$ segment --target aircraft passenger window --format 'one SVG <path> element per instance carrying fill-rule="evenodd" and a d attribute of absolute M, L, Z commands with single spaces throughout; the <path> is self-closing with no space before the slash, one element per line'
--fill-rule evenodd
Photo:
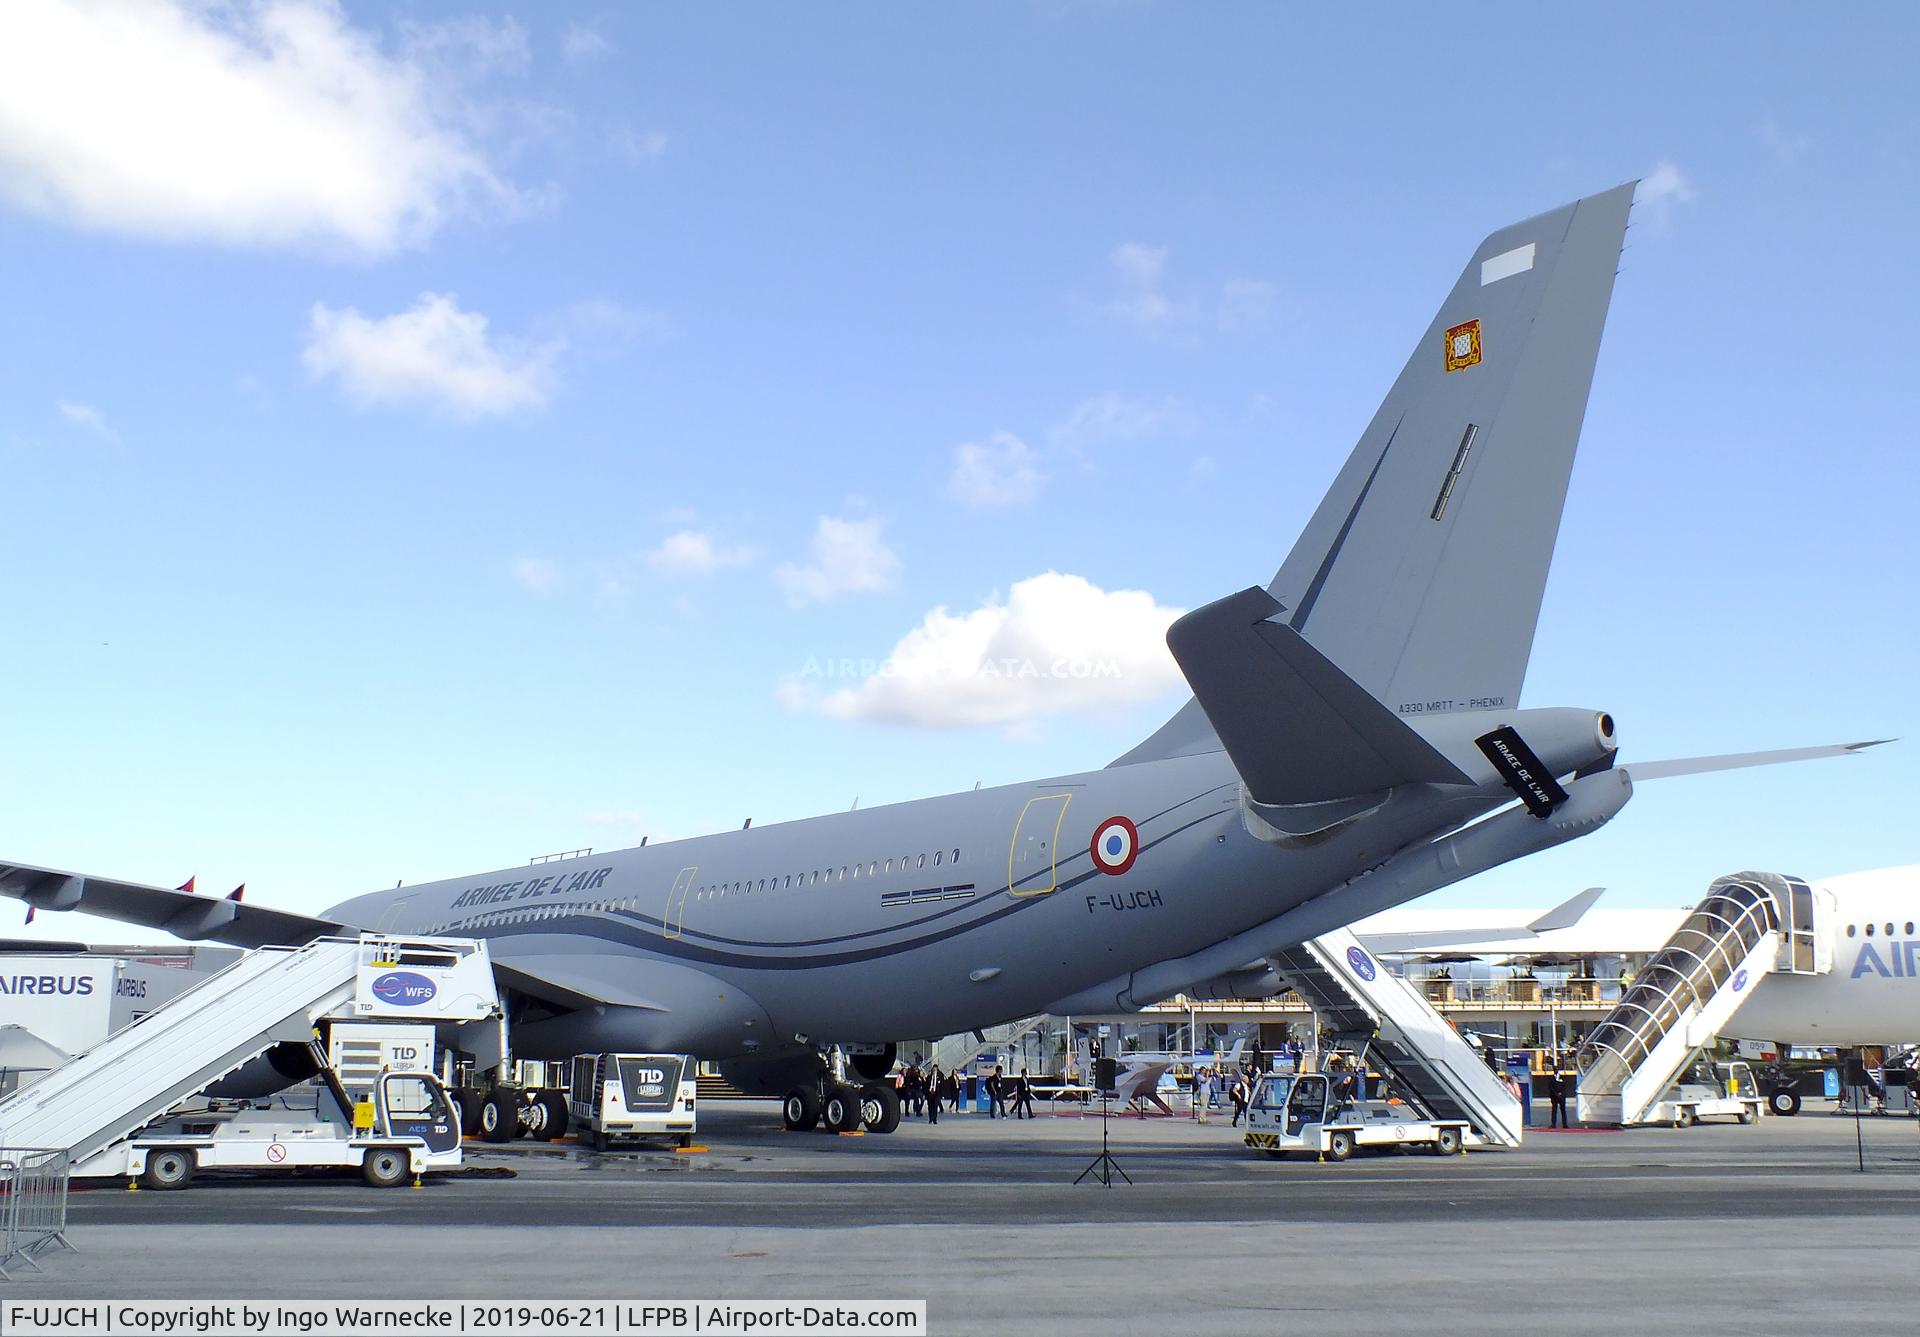
<path fill-rule="evenodd" d="M 853 865 L 853 878 L 857 880 L 860 876 L 861 871 L 859 865 Z"/>
<path fill-rule="evenodd" d="M 868 872 L 869 877 L 876 876 L 878 869 L 877 861 L 869 863 Z"/>
<path fill-rule="evenodd" d="M 1872 923 L 1865 924 L 1865 934 L 1868 938 L 1875 936 L 1875 927 Z"/>
<path fill-rule="evenodd" d="M 1894 933 L 1894 925 L 1891 923 L 1887 923 L 1884 927 L 1884 932 L 1886 936 L 1892 936 Z"/>
<path fill-rule="evenodd" d="M 847 866 L 842 866 L 839 871 L 839 880 L 846 880 L 848 871 Z"/>
<path fill-rule="evenodd" d="M 935 851 L 933 858 L 936 866 L 940 865 L 942 863 L 943 853 L 942 851 Z"/>
<path fill-rule="evenodd" d="M 883 871 L 890 873 L 892 872 L 892 866 L 893 862 L 891 858 L 888 858 L 885 862 Z"/>
<path fill-rule="evenodd" d="M 960 850 L 957 848 L 952 851 L 951 858 L 952 863 L 957 864 L 960 858 Z"/>
<path fill-rule="evenodd" d="M 916 866 L 918 868 L 924 868 L 926 864 L 926 856 L 923 852 L 918 858 Z"/>
<path fill-rule="evenodd" d="M 1904 928 L 1905 934 L 1910 937 L 1914 934 L 1915 930 L 1913 921 L 1906 921 Z"/>
<path fill-rule="evenodd" d="M 1850 923 L 1846 927 L 1846 936 L 1852 938 L 1856 936 L 1856 926 Z"/>

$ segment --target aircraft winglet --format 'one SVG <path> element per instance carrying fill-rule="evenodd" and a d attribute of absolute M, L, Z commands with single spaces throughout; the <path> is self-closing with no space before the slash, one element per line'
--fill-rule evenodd
<path fill-rule="evenodd" d="M 1580 892 L 1529 923 L 1526 927 L 1535 934 L 1571 927 L 1579 921 L 1584 915 L 1604 894 L 1605 887 L 1591 887 Z"/>

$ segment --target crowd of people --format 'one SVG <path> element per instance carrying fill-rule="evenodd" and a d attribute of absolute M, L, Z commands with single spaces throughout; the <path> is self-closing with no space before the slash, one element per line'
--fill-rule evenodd
<path fill-rule="evenodd" d="M 944 1071 L 937 1062 L 922 1067 L 920 1055 L 915 1055 L 908 1065 L 894 1076 L 904 1115 L 937 1124 L 941 1108 L 958 1108 L 962 1098 L 962 1079 L 958 1073 Z M 995 1065 L 990 1074 L 979 1080 L 989 1100 L 989 1117 L 1033 1118 L 1035 1111 L 1030 1071 L 1023 1068 L 1018 1077 L 1007 1077 L 1000 1065 Z"/>

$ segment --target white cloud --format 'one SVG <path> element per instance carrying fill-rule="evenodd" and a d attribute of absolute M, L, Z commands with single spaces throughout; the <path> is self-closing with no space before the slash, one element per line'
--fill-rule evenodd
<path fill-rule="evenodd" d="M 612 43 L 593 27 L 576 22 L 569 22 L 562 40 L 562 52 L 565 59 L 573 64 L 586 63 L 611 54 L 614 50 Z"/>
<path fill-rule="evenodd" d="M 1197 415 L 1183 402 L 1174 398 L 1147 399 L 1110 392 L 1078 402 L 1066 419 L 1053 429 L 1050 437 L 1057 446 L 1076 452 L 1098 445 L 1139 440 L 1160 435 L 1188 435 L 1200 425 Z"/>
<path fill-rule="evenodd" d="M 1216 320 L 1221 329 L 1228 332 L 1255 331 L 1265 327 L 1280 296 L 1279 286 L 1269 281 L 1233 277 L 1223 284 L 1217 305 Z"/>
<path fill-rule="evenodd" d="M 405 55 L 415 63 L 436 68 L 443 77 L 454 79 L 495 71 L 510 74 L 523 74 L 531 62 L 531 49 L 524 29 L 511 17 L 496 22 L 480 16 L 467 16 L 432 22 L 403 19 L 397 25 Z"/>
<path fill-rule="evenodd" d="M 0 195 L 28 210 L 98 228 L 152 237 L 270 246 L 297 244 L 376 256 L 423 240 L 453 218 L 480 206 L 513 206 L 520 201 L 457 124 L 461 113 L 420 55 L 389 56 L 331 0 L 145 0 L 134 5 L 46 0 L 0 5 Z M 493 58 L 512 42 L 493 31 Z"/>
<path fill-rule="evenodd" d="M 69 422 L 108 442 L 117 442 L 119 438 L 117 433 L 108 425 L 100 411 L 92 406 L 81 403 L 62 400 L 57 405 L 60 413 Z"/>
<path fill-rule="evenodd" d="M 543 406 L 552 387 L 551 363 L 561 347 L 557 343 L 529 346 L 490 338 L 486 316 L 461 309 L 453 294 L 424 293 L 414 307 L 386 318 L 368 318 L 352 307 L 337 310 L 319 302 L 313 306 L 303 361 L 314 378 L 336 377 L 350 398 L 360 405 L 410 401 L 424 402 L 465 419 Z"/>
<path fill-rule="evenodd" d="M 550 559 L 539 557 L 522 557 L 513 562 L 510 573 L 517 584 L 532 593 L 544 595 L 554 592 L 564 583 L 565 573 L 560 564 Z"/>
<path fill-rule="evenodd" d="M 872 518 L 857 520 L 822 515 L 811 540 L 806 564 L 785 563 L 776 569 L 773 576 L 794 607 L 827 600 L 843 593 L 870 592 L 890 588 L 897 578 L 901 565 L 897 555 L 881 540 L 881 521 Z"/>
<path fill-rule="evenodd" d="M 688 529 L 675 532 L 645 554 L 646 565 L 657 571 L 679 575 L 702 575 L 727 567 L 741 565 L 751 561 L 755 554 L 752 548 L 746 545 L 730 546 L 719 544 L 706 532 Z"/>
<path fill-rule="evenodd" d="M 638 164 L 656 160 L 664 156 L 669 142 L 667 133 L 658 129 L 641 132 L 629 125 L 621 125 L 613 131 L 612 141 L 616 152 L 630 163 Z"/>
<path fill-rule="evenodd" d="M 955 449 L 953 466 L 948 483 L 949 494 L 964 505 L 980 509 L 1002 508 L 1028 504 L 1034 500 L 1044 479 L 1033 451 L 1019 437 L 998 430 L 981 442 L 963 443 Z"/>
<path fill-rule="evenodd" d="M 937 607 L 898 642 L 885 660 L 872 665 L 811 661 L 781 686 L 778 695 L 789 708 L 812 710 L 834 717 L 931 728 L 998 726 L 1014 730 L 1051 714 L 1118 710 L 1180 688 L 1184 681 L 1164 643 L 1166 628 L 1183 610 L 1160 605 L 1144 590 L 1105 591 L 1079 576 L 1050 571 L 1013 584 L 1005 601 L 992 596 L 980 607 L 958 615 Z M 850 686 L 831 686 L 841 677 L 858 677 Z"/>
<path fill-rule="evenodd" d="M 1124 277 L 1143 286 L 1150 286 L 1159 282 L 1165 270 L 1170 248 L 1138 242 L 1124 242 L 1115 246 L 1109 253 L 1109 261 Z"/>
<path fill-rule="evenodd" d="M 1663 231 L 1670 225 L 1676 209 L 1695 200 L 1699 196 L 1689 177 L 1672 161 L 1663 160 L 1639 183 L 1634 201 L 1646 212 L 1654 230 Z"/>

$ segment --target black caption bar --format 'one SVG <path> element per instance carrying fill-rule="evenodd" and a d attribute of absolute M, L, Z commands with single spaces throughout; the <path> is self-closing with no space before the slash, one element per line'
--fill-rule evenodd
<path fill-rule="evenodd" d="M 1534 816 L 1544 819 L 1558 806 L 1567 800 L 1568 794 L 1511 725 L 1503 726 L 1475 739 L 1476 744 L 1500 774 L 1505 784 L 1519 797 Z"/>

